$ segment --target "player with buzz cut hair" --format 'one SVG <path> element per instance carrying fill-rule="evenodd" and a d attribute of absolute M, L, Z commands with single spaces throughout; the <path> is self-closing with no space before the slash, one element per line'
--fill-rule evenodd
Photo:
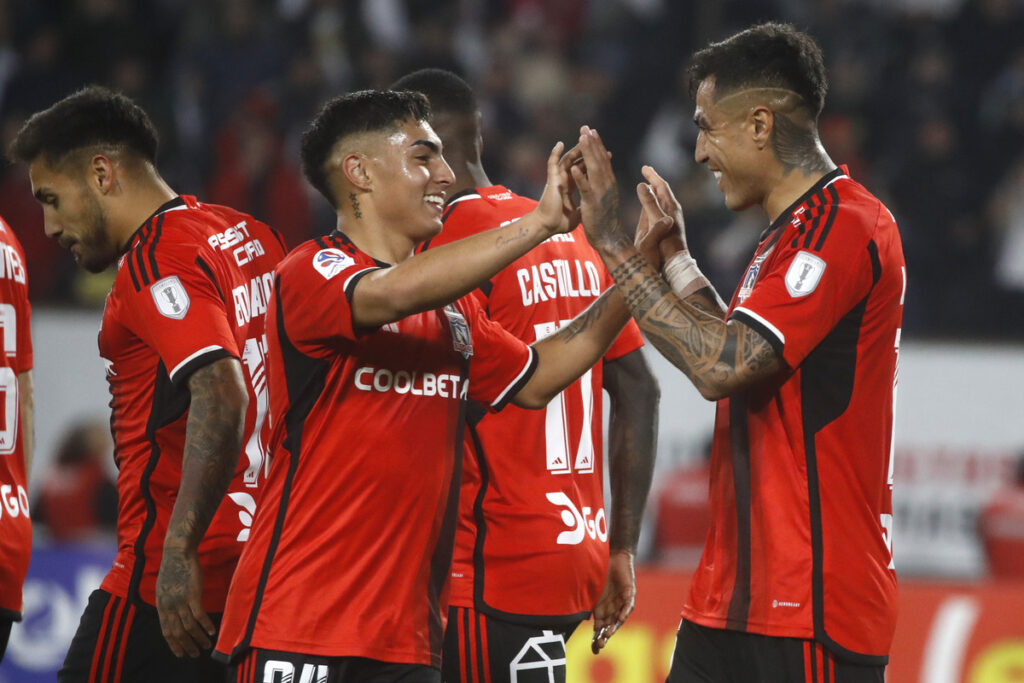
<path fill-rule="evenodd" d="M 630 318 L 614 287 L 561 330 L 530 347 L 485 317 L 482 304 L 471 292 L 523 253 L 574 225 L 579 212 L 571 201 L 567 165 L 577 160 L 576 152 L 560 164 L 561 142 L 549 155 L 547 186 L 537 207 L 515 222 L 417 255 L 417 247 L 441 231 L 445 197 L 454 177 L 443 157 L 442 142 L 430 126 L 427 99 L 412 92 L 362 91 L 333 98 L 319 111 L 302 138 L 302 158 L 308 179 L 336 206 L 337 230 L 298 247 L 278 267 L 269 315 L 270 391 L 274 433 L 269 485 L 232 584 L 215 656 L 232 664 L 236 681 L 389 681 L 440 681 L 441 650 L 447 612 L 449 576 L 458 506 L 462 443 L 469 398 L 495 412 L 510 402 L 539 410 L 601 357 Z M 583 210 L 600 199 L 592 192 L 582 197 Z M 608 174 L 593 181 L 614 182 Z"/>
<path fill-rule="evenodd" d="M 633 561 L 653 469 L 659 389 L 641 353 L 642 337 L 632 321 L 598 364 L 549 404 L 543 413 L 511 407 L 468 424 L 458 528 L 452 570 L 452 591 L 443 661 L 445 682 L 477 680 L 509 681 L 514 671 L 536 666 L 529 656 L 539 643 L 556 662 L 552 680 L 565 681 L 565 640 L 592 611 L 594 618 L 592 647 L 597 653 L 631 612 L 636 594 Z M 453 72 L 425 68 L 402 77 L 391 87 L 424 93 L 431 103 L 432 125 L 444 143 L 445 156 L 456 176 L 443 214 L 444 230 L 428 243 L 433 248 L 513 220 L 533 209 L 537 203 L 490 181 L 482 165 L 482 118 L 471 87 Z M 477 289 L 489 317 L 527 343 L 543 337 L 587 307 L 612 281 L 598 255 L 587 242 L 581 226 L 550 240 L 519 258 Z M 606 515 L 603 492 L 602 387 L 611 396 L 609 459 L 612 505 Z"/>
<path fill-rule="evenodd" d="M 117 275 L 106 300 L 98 342 L 111 392 L 111 424 L 118 475 L 118 554 L 100 588 L 92 593 L 57 680 L 62 681 L 221 681 L 225 669 L 208 657 L 229 582 L 255 510 L 268 437 L 264 323 L 274 267 L 286 251 L 278 233 L 246 214 L 176 194 L 155 168 L 158 136 L 146 113 L 126 97 L 100 87 L 88 87 L 31 116 L 12 143 L 10 157 L 28 163 L 33 192 L 42 205 L 46 234 L 71 251 L 79 265 L 95 273 L 117 263 Z"/>
<path fill-rule="evenodd" d="M 906 273 L 897 224 L 884 205 L 831 160 L 818 139 L 817 124 L 827 86 L 822 55 L 814 39 L 787 24 L 767 23 L 749 28 L 695 53 L 690 70 L 698 134 L 694 157 L 714 174 L 730 210 L 760 206 L 770 222 L 728 307 L 724 305 L 687 250 L 681 208 L 663 179 L 649 166 L 642 171 L 676 226 L 666 235 L 651 230 L 636 250 L 616 221 L 584 221 L 590 239 L 603 258 L 647 338 L 717 406 L 710 477 L 711 528 L 683 613 L 668 681 L 883 681 L 896 618 L 896 576 L 892 557 L 893 413 Z M 585 128 L 579 143 L 589 171 L 607 155 L 598 135 Z M 584 189 L 588 180 L 574 173 Z"/>

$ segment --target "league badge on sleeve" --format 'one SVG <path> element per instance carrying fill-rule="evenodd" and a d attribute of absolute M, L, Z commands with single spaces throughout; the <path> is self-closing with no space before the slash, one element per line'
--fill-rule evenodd
<path fill-rule="evenodd" d="M 329 280 L 346 268 L 356 263 L 353 258 L 341 250 L 334 248 L 327 248 L 319 251 L 314 255 L 313 262 L 314 267 L 325 279 Z"/>
<path fill-rule="evenodd" d="M 151 286 L 150 290 L 158 311 L 164 316 L 173 319 L 183 319 L 189 310 L 190 301 L 186 291 L 177 276 L 168 276 L 158 281 Z"/>
<path fill-rule="evenodd" d="M 444 312 L 448 319 L 453 342 L 453 348 L 465 358 L 470 358 L 473 354 L 473 347 L 469 327 L 465 318 L 451 303 L 445 307 Z"/>
<path fill-rule="evenodd" d="M 814 291 L 821 279 L 826 267 L 825 261 L 819 257 L 806 251 L 800 251 L 794 258 L 786 272 L 785 281 L 787 290 L 792 297 L 796 298 L 806 296 Z"/>

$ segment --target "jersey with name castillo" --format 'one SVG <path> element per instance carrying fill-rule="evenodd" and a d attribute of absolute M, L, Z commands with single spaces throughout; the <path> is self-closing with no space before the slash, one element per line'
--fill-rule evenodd
<path fill-rule="evenodd" d="M 712 527 L 682 616 L 707 626 L 819 641 L 841 657 L 867 664 L 885 663 L 895 626 L 896 578 L 892 557 L 892 445 L 897 363 L 906 275 L 900 237 L 893 217 L 883 204 L 839 168 L 821 179 L 778 218 L 762 240 L 730 304 L 730 317 L 754 328 L 772 344 L 788 368 L 779 380 L 718 401 L 711 467 Z"/>
<path fill-rule="evenodd" d="M 339 232 L 297 247 L 280 266 L 269 316 L 271 410 L 274 426 L 272 466 L 264 499 L 232 583 L 215 656 L 229 661 L 252 647 L 325 656 L 355 656 L 390 662 L 439 666 L 456 512 L 466 398 L 499 410 L 529 379 L 536 361 L 535 351 L 488 320 L 473 297 L 372 329 L 354 328 L 350 301 L 362 278 L 383 267 Z"/>
<path fill-rule="evenodd" d="M 0 428 L 0 618 L 21 619 L 22 588 L 29 564 L 32 535 L 24 452 L 24 432 L 21 421 L 21 403 L 23 399 L 19 394 L 18 376 L 33 368 L 33 353 L 30 328 L 30 308 L 24 252 L 12 229 L 0 217 L 0 334 L 4 349 L 0 356 L 0 408 L 3 412 Z"/>
<path fill-rule="evenodd" d="M 120 261 L 114 285 L 107 298 L 99 338 L 100 354 L 105 361 L 110 391 L 119 501 L 117 557 L 101 588 L 113 594 L 152 603 L 165 533 L 179 485 L 190 399 L 188 379 L 195 370 L 220 358 L 235 357 L 241 361 L 249 393 L 242 452 L 232 482 L 199 547 L 203 578 L 203 603 L 206 611 L 221 612 L 229 581 L 255 511 L 268 443 L 265 314 L 274 268 L 286 251 L 279 235 L 267 225 L 230 208 L 198 202 L 193 196 L 180 196 L 163 205 L 137 231 Z"/>
<path fill-rule="evenodd" d="M 582 619 L 593 607 L 604 585 L 608 559 L 608 520 L 603 499 L 602 434 L 602 362 L 598 364 L 540 411 L 511 407 L 475 423 L 467 448 L 455 556 L 452 569 L 452 603 L 516 621 L 570 621 Z M 570 321 L 612 284 L 598 253 L 587 242 L 581 226 L 567 234 L 556 235 L 510 264 L 480 289 L 490 318 L 530 344 Z M 431 241 L 432 248 L 520 218 L 536 206 L 536 201 L 516 195 L 501 185 L 474 189 L 452 198 L 445 213 L 443 232 Z M 639 348 L 644 343 L 632 320 L 604 357 L 610 361 Z"/>

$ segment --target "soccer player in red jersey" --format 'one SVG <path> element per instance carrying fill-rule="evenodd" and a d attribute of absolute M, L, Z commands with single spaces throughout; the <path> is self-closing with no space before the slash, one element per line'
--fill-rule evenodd
<path fill-rule="evenodd" d="M 99 590 L 92 594 L 59 676 L 59 681 L 223 681 L 224 667 L 207 657 L 234 568 L 255 510 L 268 437 L 264 323 L 274 268 L 286 251 L 276 232 L 248 215 L 176 194 L 155 169 L 157 134 L 146 114 L 126 97 L 91 86 L 30 117 L 11 146 L 11 157 L 28 163 L 34 194 L 42 204 L 46 233 L 72 252 L 78 264 L 95 273 L 117 262 L 116 280 L 107 298 L 98 341 L 110 387 L 119 501 L 117 558 Z"/>
<path fill-rule="evenodd" d="M 685 607 L 668 681 L 882 681 L 895 624 L 896 579 L 891 550 L 892 436 L 896 370 L 906 278 L 900 238 L 894 219 L 883 204 L 830 159 L 818 140 L 816 122 L 824 103 L 826 80 L 821 51 L 812 38 L 787 25 L 762 23 L 696 53 L 690 71 L 696 96 L 695 120 L 699 129 L 695 157 L 714 173 L 729 209 L 760 206 L 771 221 L 729 306 L 725 307 L 686 249 L 682 211 L 663 180 L 650 167 L 643 170 L 664 209 L 675 218 L 675 230 L 664 236 L 652 230 L 636 251 L 615 220 L 583 223 L 649 340 L 690 379 L 705 397 L 717 401 L 710 488 L 712 526 Z M 598 135 L 584 127 L 580 142 L 589 173 L 607 157 Z M 664 261 L 665 280 L 656 270 Z M 582 189 L 588 181 L 576 173 Z"/>
<path fill-rule="evenodd" d="M 3 394 L 3 417 L 0 430 L 0 662 L 3 658 L 13 622 L 21 620 L 22 588 L 29 564 L 32 534 L 27 488 L 33 445 L 33 385 L 32 380 L 33 354 L 30 329 L 30 310 L 24 252 L 11 227 L 0 218 L 0 337 L 3 343 L 3 352 L 0 356 L 0 390 Z"/>
<path fill-rule="evenodd" d="M 631 612 L 635 594 L 633 562 L 654 462 L 658 400 L 658 387 L 641 352 L 642 337 L 632 320 L 601 362 L 547 405 L 543 412 L 511 407 L 468 424 L 452 576 L 451 598 L 442 667 L 446 683 L 489 678 L 496 683 L 537 667 L 532 648 L 538 644 L 554 661 L 554 680 L 565 681 L 565 641 L 583 619 L 594 611 L 594 647 L 597 652 Z M 577 315 L 612 283 L 606 269 L 578 226 L 566 235 L 555 236 L 516 260 L 478 289 L 489 317 L 527 343 L 537 341 Z M 481 115 L 471 88 L 458 75 L 439 69 L 423 69 L 401 78 L 391 88 L 423 92 L 431 103 L 431 125 L 438 134 L 455 177 L 443 217 L 444 229 L 428 243 L 431 248 L 501 225 L 531 211 L 537 203 L 490 182 L 481 163 Z M 602 436 L 602 385 L 612 400 L 609 427 L 612 507 L 606 516 L 603 497 Z"/>
<path fill-rule="evenodd" d="M 414 256 L 417 246 L 441 231 L 445 194 L 455 178 L 442 155 L 442 142 L 430 126 L 427 99 L 413 92 L 360 91 L 332 99 L 317 115 L 302 138 L 303 166 L 312 184 L 333 204 L 339 226 L 331 235 L 299 245 L 278 267 L 268 319 L 271 407 L 275 435 L 268 488 L 232 583 L 215 656 L 232 662 L 237 681 L 307 680 L 354 681 L 440 681 L 440 654 L 447 612 L 449 573 L 458 507 L 462 438 L 469 398 L 493 411 L 509 403 L 540 409 L 599 360 L 630 318 L 614 287 L 558 332 L 529 347 L 488 318 L 472 291 L 529 249 L 574 225 L 579 213 L 570 201 L 568 176 L 558 142 L 548 159 L 548 184 L 537 207 L 515 222 Z M 594 199 L 587 195 L 582 208 L 587 212 Z"/>

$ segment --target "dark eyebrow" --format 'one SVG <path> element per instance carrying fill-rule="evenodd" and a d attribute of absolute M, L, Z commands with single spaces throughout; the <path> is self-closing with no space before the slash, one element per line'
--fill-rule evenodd
<path fill-rule="evenodd" d="M 439 145 L 432 141 L 427 139 L 419 139 L 411 143 L 410 147 L 414 147 L 420 145 L 427 147 L 431 151 L 435 153 L 439 153 L 440 149 Z"/>

